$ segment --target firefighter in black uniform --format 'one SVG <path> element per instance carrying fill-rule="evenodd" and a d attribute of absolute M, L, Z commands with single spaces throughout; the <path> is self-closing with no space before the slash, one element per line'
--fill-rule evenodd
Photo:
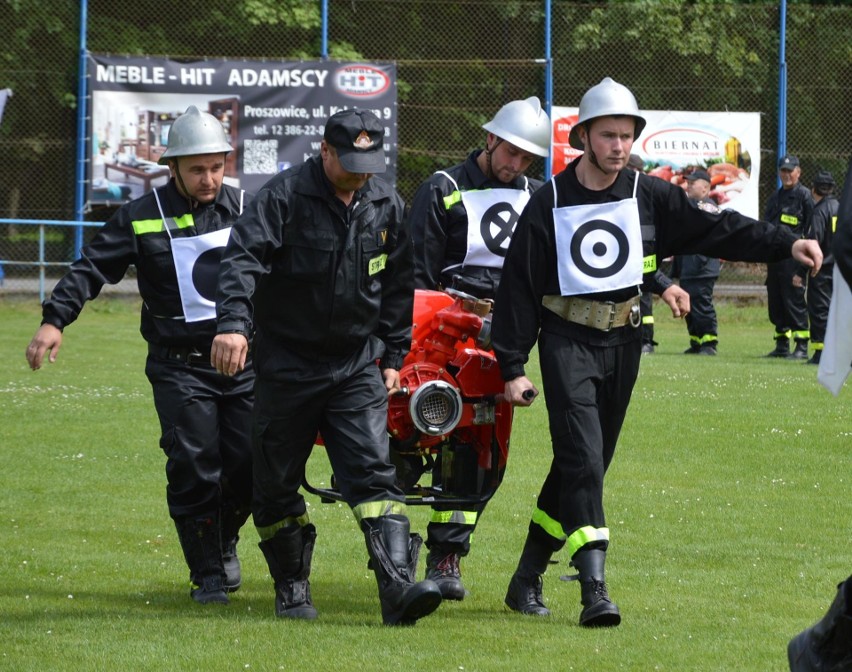
<path fill-rule="evenodd" d="M 815 204 L 807 228 L 806 237 L 817 241 L 823 251 L 824 261 L 820 272 L 808 281 L 806 269 L 801 269 L 797 275 L 798 280 L 797 285 L 804 286 L 807 282 L 807 305 L 810 324 L 810 343 L 814 351 L 807 363 L 818 365 L 824 345 L 829 309 L 833 288 L 833 278 L 834 258 L 831 251 L 836 226 L 839 203 L 833 192 L 836 185 L 833 176 L 829 171 L 819 170 L 813 181 L 812 194 Z"/>
<path fill-rule="evenodd" d="M 435 610 L 442 596 L 434 581 L 414 582 L 421 537 L 410 533 L 404 500 L 390 457 L 387 430 L 388 395 L 399 391 L 399 370 L 410 347 L 414 292 L 412 246 L 402 200 L 388 183 L 372 175 L 387 170 L 383 148 L 384 127 L 372 112 L 350 109 L 328 118 L 319 155 L 279 174 L 266 183 L 236 226 L 222 261 L 217 294 L 218 332 L 212 348 L 216 368 L 230 376 L 241 370 L 247 349 L 246 337 L 256 329 L 253 351 L 257 375 L 253 441 L 254 469 L 253 518 L 275 587 L 277 616 L 313 620 L 317 615 L 310 592 L 309 578 L 316 533 L 299 490 L 307 462 L 319 432 L 326 447 L 338 487 L 364 533 L 386 624 L 410 624 Z"/>
<path fill-rule="evenodd" d="M 533 195 L 521 217 L 505 261 L 493 318 L 493 344 L 505 381 L 505 398 L 515 405 L 528 406 L 538 392 L 523 370 L 537 339 L 553 449 L 553 464 L 539 495 L 516 572 L 511 579 L 505 601 L 510 608 L 525 614 L 549 615 L 542 596 L 542 576 L 553 554 L 566 544 L 581 585 L 581 626 L 614 626 L 622 617 L 607 593 L 604 566 L 610 536 L 603 510 L 603 477 L 611 462 L 642 358 L 637 306 L 644 274 L 654 269 L 656 258 L 677 254 L 699 253 L 753 261 L 777 261 L 794 253 L 799 262 L 818 269 L 822 256 L 815 241 L 797 240 L 790 229 L 756 221 L 733 211 L 709 213 L 692 205 L 681 187 L 624 169 L 633 143 L 645 125 L 631 91 L 607 77 L 584 94 L 569 142 L 584 153 Z"/>
<path fill-rule="evenodd" d="M 487 131 L 485 147 L 471 152 L 463 163 L 435 173 L 420 185 L 413 199 L 409 215 L 415 254 L 415 287 L 423 289 L 455 289 L 482 299 L 493 300 L 499 281 L 502 265 L 516 221 L 531 194 L 542 182 L 523 175 L 537 157 L 548 157 L 551 133 L 550 121 L 537 97 L 506 103 L 482 128 Z M 460 558 L 469 555 L 471 535 L 484 509 L 484 504 L 466 510 L 434 505 L 426 539 L 428 549 L 426 577 L 438 583 L 444 599 L 462 600 L 466 592 L 461 580 Z M 440 464 L 435 465 L 433 480 L 440 476 Z"/>
<path fill-rule="evenodd" d="M 167 501 L 190 572 L 192 598 L 198 603 L 228 603 L 227 593 L 240 588 L 240 566 L 236 551 L 238 532 L 250 514 L 252 475 L 249 431 L 255 377 L 249 365 L 235 377 L 221 376 L 210 364 L 210 347 L 216 332 L 215 303 L 216 264 L 247 198 L 243 191 L 223 184 L 225 159 L 231 148 L 217 119 L 191 105 L 173 124 L 160 163 L 168 164 L 172 175 L 167 184 L 122 206 L 97 233 L 44 303 L 42 324 L 25 353 L 32 369 L 39 369 L 47 351 L 54 362 L 62 342 L 62 330 L 77 318 L 87 300 L 97 297 L 103 285 L 119 283 L 130 265 L 135 266 L 142 303 L 141 332 L 149 346 L 146 368 L 162 430 L 160 445 L 166 455 Z"/>
<path fill-rule="evenodd" d="M 675 256 L 673 276 L 680 278 L 680 286 L 689 293 L 691 310 L 686 320 L 690 343 L 684 354 L 716 355 L 718 343 L 718 322 L 713 300 L 713 291 L 721 269 L 721 260 L 700 254 Z M 686 193 L 689 198 L 697 207 L 712 212 L 719 212 L 719 207 L 709 196 L 711 188 L 711 177 L 706 171 L 700 169 L 692 172 L 686 177 L 687 184 Z"/>
<path fill-rule="evenodd" d="M 775 349 L 769 353 L 768 357 L 788 357 L 796 359 L 807 359 L 809 335 L 807 309 L 804 286 L 793 284 L 799 267 L 792 258 L 768 264 L 766 281 L 769 318 L 775 328 Z M 799 183 L 801 172 L 798 157 L 786 154 L 779 160 L 778 169 L 781 186 L 769 199 L 764 214 L 764 219 L 772 223 L 789 227 L 797 237 L 804 237 L 806 225 L 811 216 L 813 201 L 810 191 Z M 790 353 L 790 338 L 795 341 L 795 349 Z"/>

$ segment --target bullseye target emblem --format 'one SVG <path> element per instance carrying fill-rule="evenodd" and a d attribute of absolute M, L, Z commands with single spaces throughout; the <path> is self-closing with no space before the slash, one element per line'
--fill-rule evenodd
<path fill-rule="evenodd" d="M 571 240 L 570 249 L 571 259 L 579 271 L 593 278 L 606 278 L 617 275 L 625 266 L 629 258 L 629 241 L 624 231 L 611 222 L 599 219 L 587 222 L 578 227 Z"/>
<path fill-rule="evenodd" d="M 215 301 L 218 276 L 217 277 L 218 270 L 224 251 L 224 247 L 215 247 L 204 251 L 197 258 L 192 268 L 192 281 L 193 285 L 200 297 L 209 301 Z"/>

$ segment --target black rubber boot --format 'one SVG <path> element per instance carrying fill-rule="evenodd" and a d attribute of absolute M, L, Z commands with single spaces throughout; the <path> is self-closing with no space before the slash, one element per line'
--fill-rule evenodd
<path fill-rule="evenodd" d="M 549 563 L 552 553 L 552 549 L 529 535 L 528 536 L 516 570 L 510 582 L 505 599 L 505 604 L 511 609 L 526 615 L 549 616 L 552 612 L 544 605 L 542 592 L 543 584 L 542 577 Z"/>
<path fill-rule="evenodd" d="M 767 354 L 766 357 L 781 358 L 786 358 L 790 354 L 789 345 L 789 339 L 785 338 L 777 338 L 775 349 Z"/>
<path fill-rule="evenodd" d="M 790 359 L 801 360 L 808 360 L 808 340 L 797 340 L 795 343 L 795 347 L 793 351 L 786 357 Z"/>
<path fill-rule="evenodd" d="M 808 364 L 819 365 L 820 363 L 822 350 L 815 350 L 815 351 L 811 358 L 807 362 Z"/>
<path fill-rule="evenodd" d="M 237 546 L 239 539 L 239 531 L 246 522 L 250 514 L 248 507 L 241 508 L 234 502 L 224 502 L 220 508 L 222 552 L 222 556 L 225 575 L 225 588 L 227 592 L 235 592 L 241 587 L 241 566 L 237 552 Z"/>
<path fill-rule="evenodd" d="M 186 562 L 190 570 L 191 589 L 190 594 L 195 601 L 201 604 L 215 603 L 228 604 L 229 600 L 224 587 L 225 576 L 222 558 L 220 523 L 218 514 L 211 514 L 204 516 L 183 518 L 175 521 L 179 538 Z"/>
<path fill-rule="evenodd" d="M 605 581 L 605 563 L 606 551 L 599 549 L 581 549 L 573 556 L 571 564 L 578 570 L 581 589 L 581 602 L 583 606 L 579 621 L 580 625 L 587 627 L 607 627 L 620 625 L 621 619 L 619 609 L 610 599 Z"/>
<path fill-rule="evenodd" d="M 427 565 L 425 578 L 433 581 L 438 585 L 443 599 L 459 601 L 464 599 L 466 592 L 461 580 L 460 565 L 460 557 L 458 553 L 445 551 L 439 548 L 434 548 L 427 554 Z"/>
<path fill-rule="evenodd" d="M 384 623 L 388 625 L 412 625 L 419 619 L 434 612 L 442 601 L 441 592 L 437 584 L 430 579 L 415 583 L 416 570 L 422 539 L 418 534 L 410 534 L 409 520 L 403 515 L 389 515 L 376 518 L 365 518 L 361 522 L 370 559 L 370 565 L 375 572 Z"/>
<path fill-rule="evenodd" d="M 316 527 L 310 523 L 304 526 L 294 523 L 278 530 L 272 538 L 259 543 L 259 547 L 265 557 L 274 582 L 276 595 L 275 606 L 276 616 L 281 617 L 311 620 L 317 618 L 317 611 L 312 602 L 309 578 L 316 535 Z"/>
<path fill-rule="evenodd" d="M 825 616 L 813 626 L 800 633 L 788 643 L 788 659 L 791 672 L 838 672 L 852 670 L 852 575 L 846 581 L 838 585 L 838 590 L 834 600 Z"/>

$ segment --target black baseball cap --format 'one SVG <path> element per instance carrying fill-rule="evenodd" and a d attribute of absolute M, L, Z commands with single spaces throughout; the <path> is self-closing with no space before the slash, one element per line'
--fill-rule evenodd
<path fill-rule="evenodd" d="M 711 178 L 709 174 L 704 170 L 698 169 L 689 174 L 686 178 L 687 181 L 692 181 L 701 179 L 707 181 L 708 183 L 711 182 Z"/>
<path fill-rule="evenodd" d="M 800 165 L 798 157 L 788 154 L 783 156 L 779 160 L 778 166 L 780 170 L 792 170 Z"/>
<path fill-rule="evenodd" d="M 375 114 L 367 110 L 347 109 L 333 115 L 327 120 L 323 137 L 327 143 L 335 148 L 342 167 L 347 171 L 354 173 L 384 173 L 387 169 L 383 147 L 385 129 Z"/>
<path fill-rule="evenodd" d="M 813 184 L 817 184 L 835 186 L 835 181 L 831 172 L 826 170 L 819 170 L 813 180 Z"/>

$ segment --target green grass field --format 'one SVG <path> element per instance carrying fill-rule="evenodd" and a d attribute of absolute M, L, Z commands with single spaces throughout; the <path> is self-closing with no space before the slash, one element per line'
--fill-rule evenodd
<path fill-rule="evenodd" d="M 76 670 L 265 670 L 473 672 L 507 670 L 786 671 L 786 641 L 826 613 L 838 583 L 852 573 L 852 392 L 847 388 L 836 399 L 816 382 L 816 366 L 762 358 L 773 346 L 764 307 L 720 304 L 720 354 L 717 358 L 685 357 L 686 327 L 656 308 L 658 352 L 645 358 L 616 457 L 607 479 L 606 503 L 612 540 L 607 565 L 610 593 L 623 612 L 622 626 L 604 631 L 579 628 L 579 587 L 557 579 L 568 570 L 564 556 L 545 576 L 545 597 L 553 617 L 531 620 L 505 610 L 503 599 L 550 456 L 544 403 L 516 412 L 508 473 L 476 532 L 472 554 L 461 565 L 470 596 L 463 603 L 448 603 L 413 628 L 384 628 L 362 538 L 347 507 L 307 497 L 319 535 L 313 564 L 312 591 L 320 616 L 316 622 L 287 622 L 274 618 L 272 585 L 252 527 L 245 528 L 241 547 L 244 581 L 228 607 L 195 605 L 189 598 L 187 573 L 165 502 L 164 458 L 158 446 L 158 424 L 144 370 L 145 346 L 138 332 L 138 303 L 99 298 L 67 332 L 58 362 L 34 373 L 27 368 L 23 350 L 40 322 L 37 301 L 0 300 L 0 442 L 4 464 L 0 474 L 0 669 L 14 671 Z M 328 483 L 329 467 L 320 448 L 309 465 L 311 483 Z M 424 533 L 429 510 L 411 506 L 412 527 Z"/>

